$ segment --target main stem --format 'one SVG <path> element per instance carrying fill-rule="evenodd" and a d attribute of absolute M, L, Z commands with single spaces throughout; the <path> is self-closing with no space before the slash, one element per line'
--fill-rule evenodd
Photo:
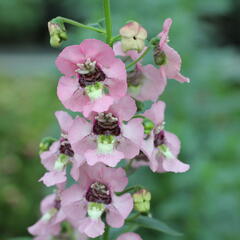
<path fill-rule="evenodd" d="M 109 240 L 109 226 L 110 225 L 106 224 L 105 229 L 105 231 L 102 237 L 102 240 Z"/>
<path fill-rule="evenodd" d="M 110 4 L 110 0 L 102 0 L 104 1 L 103 5 L 104 3 L 104 12 L 105 16 L 106 30 L 106 43 L 111 44 L 112 34 L 112 28 L 111 13 Z"/>

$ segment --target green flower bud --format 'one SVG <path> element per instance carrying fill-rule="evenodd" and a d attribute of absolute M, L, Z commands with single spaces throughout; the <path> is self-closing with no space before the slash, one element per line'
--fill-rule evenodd
<path fill-rule="evenodd" d="M 143 189 L 133 194 L 134 205 L 134 209 L 139 212 L 144 213 L 145 213 L 149 212 L 150 208 L 151 193 L 145 189 Z"/>
<path fill-rule="evenodd" d="M 49 137 L 45 137 L 47 138 L 43 138 L 39 145 L 39 150 L 40 154 L 46 151 L 48 151 L 51 146 L 56 140 L 55 138 Z"/>
<path fill-rule="evenodd" d="M 139 53 L 144 49 L 145 45 L 145 40 L 147 37 L 147 33 L 146 31 L 139 23 L 135 22 L 131 22 L 127 24 L 120 29 L 120 34 L 122 38 L 121 42 L 122 44 L 122 49 L 125 53 L 126 52 L 130 50 L 135 50 L 139 52 Z"/>
<path fill-rule="evenodd" d="M 59 21 L 55 19 L 54 19 L 49 22 L 48 21 L 48 26 L 50 37 L 50 45 L 53 47 L 59 47 L 61 45 L 62 41 L 67 40 L 67 35 L 66 30 L 64 24 Z"/>

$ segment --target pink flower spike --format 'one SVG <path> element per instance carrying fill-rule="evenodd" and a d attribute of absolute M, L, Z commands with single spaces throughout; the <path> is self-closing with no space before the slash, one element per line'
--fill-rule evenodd
<path fill-rule="evenodd" d="M 133 232 L 128 232 L 123 234 L 122 234 L 115 240 L 142 240 L 142 238 L 137 234 Z"/>
<path fill-rule="evenodd" d="M 112 49 L 112 48 L 103 42 L 95 39 L 88 39 L 83 41 L 80 45 L 69 46 L 62 51 L 56 60 L 56 64 L 59 69 L 65 76 L 61 78 L 58 85 L 57 94 L 60 100 L 65 107 L 73 111 L 82 112 L 86 117 L 93 111 L 99 112 L 108 110 L 108 109 L 112 103 L 125 95 L 127 90 L 126 73 L 125 64 L 120 59 L 116 58 Z"/>

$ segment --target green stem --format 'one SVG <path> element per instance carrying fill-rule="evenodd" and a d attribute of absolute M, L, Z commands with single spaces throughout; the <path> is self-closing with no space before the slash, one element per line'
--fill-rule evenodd
<path fill-rule="evenodd" d="M 109 240 L 109 225 L 106 224 L 105 231 L 102 237 L 102 240 Z"/>
<path fill-rule="evenodd" d="M 142 214 L 139 212 L 137 213 L 134 215 L 133 215 L 126 219 L 126 222 L 130 222 L 134 220 L 140 216 Z"/>
<path fill-rule="evenodd" d="M 67 18 L 61 17 L 60 16 L 55 19 L 63 22 L 63 23 L 67 23 L 73 25 L 77 27 L 79 27 L 94 31 L 96 32 L 105 34 L 106 33 L 105 30 L 91 26 L 83 24 L 73 20 Z"/>
<path fill-rule="evenodd" d="M 106 29 L 106 42 L 109 44 L 111 44 L 112 36 L 112 30 L 111 13 L 110 4 L 110 0 L 103 0 L 104 2 L 104 13 L 105 17 Z"/>
<path fill-rule="evenodd" d="M 125 189 L 124 191 L 120 192 L 117 193 L 117 196 L 120 196 L 131 191 L 137 191 L 143 188 L 141 185 L 136 185 Z"/>
<path fill-rule="evenodd" d="M 121 36 L 120 35 L 116 35 L 118 36 L 113 37 L 111 41 L 111 45 L 112 45 L 117 41 L 121 40 Z"/>
<path fill-rule="evenodd" d="M 148 47 L 143 53 L 143 54 L 134 61 L 127 65 L 126 68 L 127 69 L 133 66 L 138 62 L 145 57 L 148 52 L 150 51 L 151 47 Z"/>

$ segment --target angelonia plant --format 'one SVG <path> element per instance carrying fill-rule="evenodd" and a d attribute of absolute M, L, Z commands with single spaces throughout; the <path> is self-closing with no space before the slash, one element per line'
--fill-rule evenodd
<path fill-rule="evenodd" d="M 59 80 L 57 88 L 57 96 L 66 109 L 79 113 L 75 118 L 63 111 L 57 111 L 55 115 L 61 130 L 58 139 L 48 137 L 43 139 L 40 145 L 40 154 L 41 162 L 47 171 L 40 180 L 48 187 L 55 187 L 54 192 L 42 200 L 41 205 L 42 218 L 27 230 L 38 240 L 65 239 L 141 240 L 140 236 L 133 232 L 142 227 L 148 228 L 174 235 L 180 234 L 153 217 L 150 209 L 151 193 L 142 186 L 128 186 L 128 177 L 141 167 L 149 167 L 152 172 L 157 173 L 171 172 L 180 173 L 189 170 L 189 165 L 182 162 L 177 158 L 180 151 L 180 142 L 177 136 L 166 130 L 164 115 L 166 104 L 159 99 L 167 84 L 167 79 L 174 79 L 182 83 L 190 81 L 180 73 L 181 59 L 178 53 L 169 46 L 169 32 L 172 22 L 170 18 L 165 20 L 159 34 L 148 41 L 147 32 L 138 22 L 130 21 L 120 29 L 118 36 L 112 36 L 112 24 L 110 10 L 110 0 L 103 0 L 104 11 L 105 15 L 104 27 L 94 25 L 87 25 L 68 19 L 59 16 L 48 23 L 50 35 L 50 44 L 54 47 L 60 46 L 63 40 L 67 40 L 66 23 L 102 34 L 106 38 L 105 42 L 95 39 L 85 39 L 80 44 L 69 46 L 63 49 L 56 60 L 56 65 L 62 76 Z M 144 65 L 143 60 L 146 55 L 152 53 L 153 64 Z M 69 184 L 69 179 L 74 180 L 74 184 Z M 151 104 L 146 109 L 146 101 Z"/>

